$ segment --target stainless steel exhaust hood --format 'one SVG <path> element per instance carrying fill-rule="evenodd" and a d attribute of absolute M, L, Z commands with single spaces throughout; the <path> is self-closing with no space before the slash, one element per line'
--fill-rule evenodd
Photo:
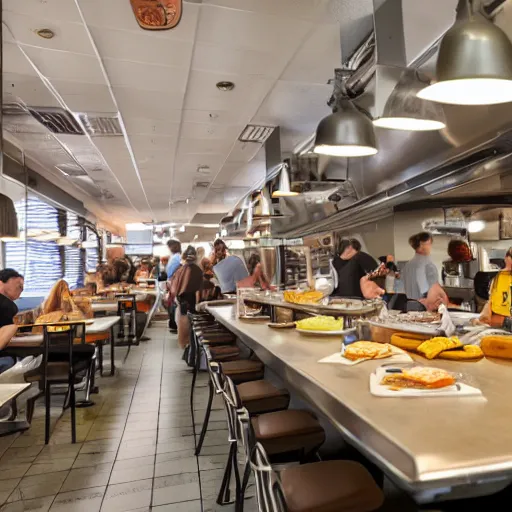
<path fill-rule="evenodd" d="M 340 194 L 321 198 L 294 197 L 286 198 L 286 209 L 294 215 L 273 222 L 273 236 L 296 237 L 335 230 L 348 229 L 392 215 L 394 206 L 407 202 L 439 195 L 485 177 L 508 172 L 512 159 L 512 103 L 495 106 L 443 106 L 446 120 L 446 128 L 437 132 L 411 132 L 376 128 L 379 151 L 377 155 L 356 160 L 332 159 L 324 166 L 327 173 L 331 167 L 344 168 L 345 180 Z M 388 61 L 380 59 L 372 80 L 357 101 L 362 106 L 375 111 L 376 105 L 383 105 L 388 93 L 400 75 L 392 67 L 393 50 L 401 50 L 397 40 L 402 41 L 400 63 L 425 63 L 420 51 L 431 56 L 431 49 L 442 34 L 454 22 L 457 0 L 426 2 L 419 0 L 387 0 L 383 6 L 399 6 L 402 14 L 397 25 L 387 27 L 385 33 L 396 40 L 387 42 L 391 49 L 383 52 Z M 428 19 L 437 18 L 433 24 L 410 23 L 411 16 Z M 383 45 L 379 45 L 379 16 L 375 16 L 377 52 L 382 51 Z M 411 31 L 416 30 L 422 25 L 422 33 L 414 40 Z M 431 65 L 428 60 L 425 70 Z"/>

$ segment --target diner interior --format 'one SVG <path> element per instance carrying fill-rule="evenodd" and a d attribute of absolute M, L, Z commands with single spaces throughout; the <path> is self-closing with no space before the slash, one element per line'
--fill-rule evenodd
<path fill-rule="evenodd" d="M 0 164 L 0 512 L 461 512 L 474 509 L 508 511 L 512 497 L 512 411 L 508 397 L 512 373 L 512 0 L 0 0 L 2 94 Z"/>

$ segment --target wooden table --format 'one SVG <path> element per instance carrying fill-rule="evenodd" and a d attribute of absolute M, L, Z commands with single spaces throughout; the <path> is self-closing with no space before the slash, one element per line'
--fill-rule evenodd
<path fill-rule="evenodd" d="M 31 386 L 31 383 L 9 383 L 1 384 L 0 382 L 0 407 L 10 403 Z M 27 430 L 31 425 L 25 420 L 15 420 L 13 421 L 4 421 L 0 422 L 0 437 Z"/>

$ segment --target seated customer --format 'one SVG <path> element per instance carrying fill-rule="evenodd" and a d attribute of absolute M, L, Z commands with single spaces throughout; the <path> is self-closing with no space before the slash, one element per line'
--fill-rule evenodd
<path fill-rule="evenodd" d="M 13 269 L 5 269 L 0 271 L 0 374 L 11 367 L 16 363 L 12 357 L 2 355 L 2 351 L 8 344 L 17 331 L 17 327 L 14 323 L 14 318 L 18 312 L 18 308 L 14 301 L 19 298 L 23 290 L 24 284 L 24 280 L 23 276 Z"/>

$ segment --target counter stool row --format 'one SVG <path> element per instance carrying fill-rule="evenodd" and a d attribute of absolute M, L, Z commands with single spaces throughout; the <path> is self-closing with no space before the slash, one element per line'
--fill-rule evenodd
<path fill-rule="evenodd" d="M 382 493 L 366 469 L 360 464 L 350 461 L 309 462 L 318 456 L 317 451 L 325 440 L 325 432 L 318 420 L 310 411 L 288 409 L 290 398 L 289 392 L 263 380 L 264 365 L 253 356 L 245 360 L 239 359 L 240 351 L 235 356 L 236 338 L 209 315 L 191 315 L 192 337 L 196 358 L 194 381 L 203 355 L 206 359 L 206 366 L 209 376 L 210 395 L 200 436 L 196 446 L 196 454 L 199 455 L 207 428 L 214 394 L 221 394 L 224 400 L 228 424 L 229 455 L 217 501 L 220 505 L 230 503 L 230 485 L 232 473 L 235 478 L 235 510 L 239 512 L 243 510 L 245 492 L 252 468 L 255 477 L 260 512 L 288 511 L 293 512 L 375 511 L 382 503 Z M 273 461 L 284 462 L 297 461 L 300 465 L 282 471 L 278 478 L 270 466 Z M 245 458 L 243 475 L 239 472 L 238 447 L 244 447 Z M 228 348 L 232 350 L 232 356 L 227 358 Z M 192 386 L 191 405 L 193 411 L 193 390 Z M 216 350 L 221 347 L 226 347 L 225 352 Z"/>

